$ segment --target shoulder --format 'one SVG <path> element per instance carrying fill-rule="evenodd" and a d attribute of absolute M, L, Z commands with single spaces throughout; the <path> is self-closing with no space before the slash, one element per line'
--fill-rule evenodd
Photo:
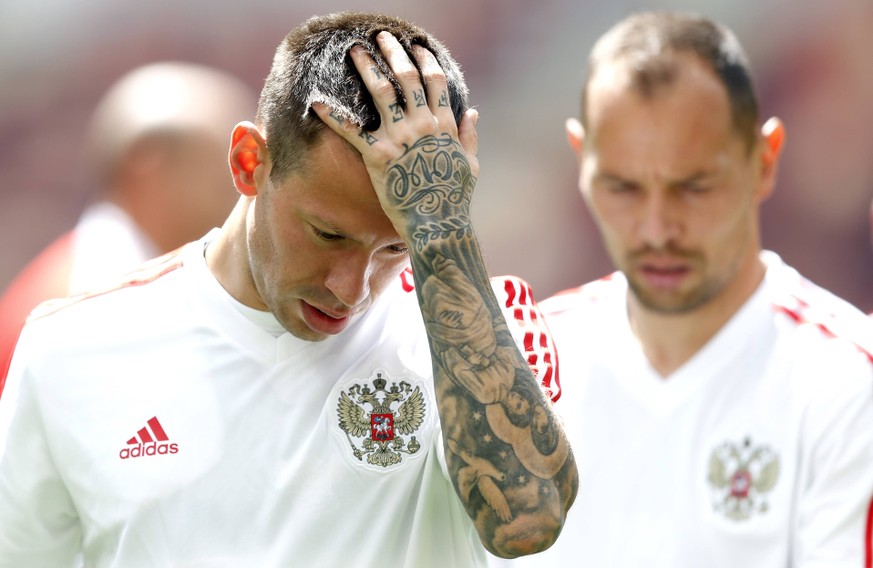
<path fill-rule="evenodd" d="M 158 281 L 164 276 L 182 267 L 182 258 L 177 250 L 145 263 L 140 267 L 114 282 L 109 283 L 105 286 L 64 298 L 54 299 L 44 302 L 31 314 L 29 321 L 37 320 L 73 308 L 82 309 L 99 304 L 101 301 L 110 302 L 119 298 L 118 294 L 141 288 Z"/>
<path fill-rule="evenodd" d="M 554 317 L 604 306 L 610 301 L 617 297 L 624 297 L 627 289 L 626 280 L 618 271 L 602 278 L 577 287 L 567 289 L 559 292 L 541 302 L 540 307 L 547 317 Z"/>
<path fill-rule="evenodd" d="M 781 356 L 772 362 L 790 366 L 794 386 L 804 391 L 814 407 L 825 408 L 833 405 L 837 408 L 858 403 L 868 406 L 873 405 L 873 321 L 853 305 L 807 279 L 777 259 L 768 259 L 768 281 L 771 305 Z"/>
<path fill-rule="evenodd" d="M 68 350 L 99 343 L 101 338 L 122 340 L 125 330 L 145 329 L 150 321 L 167 311 L 178 309 L 178 305 L 174 305 L 170 276 L 183 266 L 179 253 L 171 253 L 147 263 L 137 270 L 105 287 L 65 298 L 44 301 L 32 311 L 25 324 L 21 339 L 40 344 L 40 349 L 63 347 Z"/>
<path fill-rule="evenodd" d="M 859 354 L 873 365 L 873 320 L 859 309 L 831 292 L 815 284 L 771 254 L 767 259 L 770 290 L 770 301 L 778 326 L 783 332 L 796 334 L 800 340 L 823 349 L 833 350 L 839 346 Z"/>

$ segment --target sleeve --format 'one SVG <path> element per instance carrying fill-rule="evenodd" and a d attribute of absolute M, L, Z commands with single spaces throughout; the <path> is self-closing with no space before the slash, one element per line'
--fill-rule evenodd
<path fill-rule="evenodd" d="M 72 566 L 81 543 L 81 533 L 74 505 L 53 460 L 40 412 L 36 384 L 23 362 L 26 358 L 23 338 L 10 369 L 4 393 L 0 400 L 0 568 L 20 568 L 26 566 L 44 566 L 59 567 Z"/>
<path fill-rule="evenodd" d="M 560 398 L 561 392 L 558 370 L 558 355 L 552 338 L 529 284 L 520 278 L 512 276 L 491 277 L 491 284 L 513 338 L 525 358 L 532 372 L 546 394 L 554 403 Z"/>
<path fill-rule="evenodd" d="M 866 355 L 849 358 L 849 364 L 833 365 L 834 358 L 821 357 L 805 363 L 817 376 L 822 385 L 809 408 L 802 433 L 806 448 L 799 480 L 799 500 L 793 535 L 793 554 L 798 568 L 873 567 L 871 555 L 871 519 L 873 503 L 873 366 Z"/>

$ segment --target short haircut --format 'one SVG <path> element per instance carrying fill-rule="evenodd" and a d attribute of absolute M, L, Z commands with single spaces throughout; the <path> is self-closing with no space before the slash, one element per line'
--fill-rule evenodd
<path fill-rule="evenodd" d="M 592 79 L 601 66 L 618 63 L 625 64 L 633 86 L 643 97 L 652 98 L 659 88 L 669 85 L 677 78 L 677 63 L 668 56 L 677 53 L 689 53 L 695 55 L 712 70 L 724 86 L 728 96 L 734 128 L 751 148 L 756 139 L 759 115 L 758 104 L 751 78 L 747 57 L 735 35 L 728 29 L 706 18 L 695 15 L 666 12 L 646 12 L 632 15 L 617 24 L 599 39 L 592 50 L 588 63 L 588 74 L 583 88 L 581 122 L 587 127 L 587 91 Z"/>
<path fill-rule="evenodd" d="M 399 18 L 375 13 L 343 12 L 310 18 L 287 35 L 277 48 L 271 70 L 261 93 L 256 119 L 257 124 L 265 133 L 273 164 L 271 178 L 276 182 L 295 170 L 305 168 L 307 152 L 319 139 L 326 126 L 310 108 L 313 103 L 320 102 L 329 105 L 336 115 L 361 126 L 363 130 L 372 131 L 380 126 L 380 116 L 349 55 L 350 48 L 358 43 L 368 50 L 379 69 L 394 83 L 399 103 L 406 104 L 396 79 L 376 44 L 376 37 L 380 31 L 388 31 L 400 42 L 416 65 L 411 46 L 420 45 L 432 52 L 446 75 L 451 107 L 458 123 L 468 106 L 468 90 L 458 64 L 440 42 L 420 27 Z"/>

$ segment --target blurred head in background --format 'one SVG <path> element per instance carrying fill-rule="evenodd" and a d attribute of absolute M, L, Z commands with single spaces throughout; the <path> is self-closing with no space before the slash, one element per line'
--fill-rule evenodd
<path fill-rule="evenodd" d="M 597 42 L 591 56 L 580 121 L 568 121 L 568 135 L 581 163 L 580 189 L 598 225 L 611 259 L 626 276 L 635 302 L 644 310 L 664 314 L 687 314 L 698 312 L 732 313 L 751 294 L 763 277 L 758 208 L 773 190 L 783 133 L 782 124 L 775 118 L 762 127 L 745 54 L 733 33 L 705 18 L 677 13 L 642 13 L 625 19 Z"/>
<path fill-rule="evenodd" d="M 23 322 L 30 311 L 42 301 L 99 288 L 152 257 L 170 251 L 205 234 L 210 229 L 221 224 L 236 200 L 227 159 L 229 134 L 237 121 L 254 116 L 257 94 L 238 79 L 220 70 L 188 63 L 166 62 L 139 67 L 120 78 L 99 101 L 83 141 L 84 153 L 95 185 L 93 201 L 82 213 L 75 227 L 61 234 L 19 272 L 0 297 L 0 374 L 4 374 Z"/>
<path fill-rule="evenodd" d="M 135 69 L 121 78 L 105 95 L 96 109 L 86 137 L 86 158 L 101 192 L 98 197 L 116 205 L 127 214 L 159 253 L 167 252 L 221 224 L 236 200 L 226 159 L 229 135 L 235 123 L 254 116 L 257 94 L 236 77 L 213 68 L 183 62 L 161 62 Z"/>

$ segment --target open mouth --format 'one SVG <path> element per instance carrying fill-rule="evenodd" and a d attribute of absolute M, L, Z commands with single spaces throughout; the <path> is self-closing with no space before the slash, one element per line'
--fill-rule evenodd
<path fill-rule="evenodd" d="M 644 279 L 651 285 L 658 288 L 673 288 L 679 285 L 690 272 L 690 268 L 684 265 L 662 266 L 657 266 L 649 264 L 640 266 L 640 272 Z"/>
<path fill-rule="evenodd" d="M 348 325 L 349 320 L 349 316 L 336 317 L 327 313 L 304 301 L 302 303 L 303 307 L 302 311 L 304 321 L 312 330 L 322 334 L 333 335 L 339 333 Z"/>

